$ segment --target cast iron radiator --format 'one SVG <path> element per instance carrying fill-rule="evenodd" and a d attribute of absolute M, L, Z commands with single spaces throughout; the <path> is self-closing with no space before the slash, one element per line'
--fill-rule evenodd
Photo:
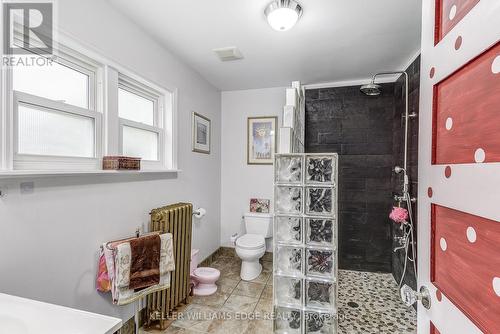
<path fill-rule="evenodd" d="M 147 324 L 149 325 L 152 320 L 159 320 L 161 329 L 163 329 L 164 323 L 175 309 L 183 305 L 187 304 L 190 292 L 190 271 L 191 251 L 192 229 L 192 214 L 193 208 L 191 203 L 178 203 L 152 210 L 150 214 L 151 218 L 150 223 L 150 231 L 159 231 L 162 233 L 171 233 L 173 237 L 173 249 L 175 264 L 175 269 L 171 274 L 171 283 L 170 288 L 148 295 L 146 308 Z"/>

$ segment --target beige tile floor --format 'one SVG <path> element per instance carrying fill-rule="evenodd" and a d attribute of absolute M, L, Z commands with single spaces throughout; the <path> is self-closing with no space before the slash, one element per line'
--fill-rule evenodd
<path fill-rule="evenodd" d="M 205 333 L 228 334 L 272 334 L 272 254 L 268 253 L 261 260 L 263 267 L 262 274 L 251 282 L 242 281 L 239 276 L 241 262 L 236 255 L 226 252 L 218 256 L 211 266 L 221 271 L 221 277 L 218 282 L 219 289 L 214 295 L 203 297 L 194 297 L 192 302 L 177 318 L 168 329 L 161 331 L 154 331 L 148 332 L 140 329 L 140 334 L 154 333 L 195 334 Z M 342 270 L 339 274 L 339 334 L 364 334 L 415 333 L 416 327 L 416 313 L 412 308 L 408 308 L 400 302 L 398 287 L 391 274 L 384 274 L 357 272 Z M 354 308 L 348 305 L 350 301 L 360 305 Z"/>
<path fill-rule="evenodd" d="M 226 334 L 263 334 L 272 333 L 272 321 L 270 317 L 272 310 L 272 253 L 267 253 L 261 260 L 263 270 L 260 276 L 249 282 L 241 280 L 239 274 L 242 261 L 236 256 L 229 253 L 222 253 L 210 266 L 221 270 L 221 277 L 217 284 L 219 288 L 214 295 L 203 297 L 195 296 L 192 302 L 165 331 L 150 331 L 140 330 L 140 334 L 153 333 L 197 334 L 201 333 Z"/>

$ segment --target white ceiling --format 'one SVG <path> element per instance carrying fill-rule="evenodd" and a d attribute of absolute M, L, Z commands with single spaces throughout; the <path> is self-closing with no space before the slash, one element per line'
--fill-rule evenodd
<path fill-rule="evenodd" d="M 376 71 L 402 69 L 416 54 L 420 48 L 421 0 L 299 0 L 304 9 L 304 14 L 295 27 L 286 32 L 278 32 L 271 29 L 263 13 L 269 0 L 107 0 L 185 62 L 196 70 L 215 86 L 222 90 L 230 90 L 284 86 L 295 80 L 308 84 L 366 79 Z M 233 62 L 220 62 L 211 49 L 236 45 L 246 58 Z"/>

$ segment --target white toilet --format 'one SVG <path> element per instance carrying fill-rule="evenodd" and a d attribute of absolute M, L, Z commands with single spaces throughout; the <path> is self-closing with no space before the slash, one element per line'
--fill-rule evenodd
<path fill-rule="evenodd" d="M 236 252 L 242 261 L 240 276 L 242 280 L 250 281 L 258 277 L 262 271 L 262 267 L 258 260 L 265 254 L 266 246 L 265 239 L 272 237 L 272 215 L 264 213 L 246 213 L 244 216 L 244 220 L 247 234 L 240 237 L 236 240 Z"/>

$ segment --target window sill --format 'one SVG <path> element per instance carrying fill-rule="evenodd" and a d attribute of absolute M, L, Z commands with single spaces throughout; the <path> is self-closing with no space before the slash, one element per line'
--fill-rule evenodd
<path fill-rule="evenodd" d="M 176 174 L 182 170 L 176 169 L 152 169 L 150 170 L 118 170 L 120 171 L 112 170 L 43 170 L 22 170 L 0 171 L 0 179 L 13 179 L 27 177 L 40 177 L 63 176 L 69 176 L 110 175 L 137 175 L 160 174 Z"/>

